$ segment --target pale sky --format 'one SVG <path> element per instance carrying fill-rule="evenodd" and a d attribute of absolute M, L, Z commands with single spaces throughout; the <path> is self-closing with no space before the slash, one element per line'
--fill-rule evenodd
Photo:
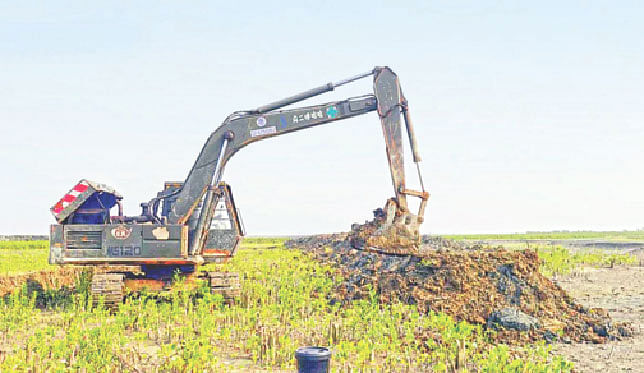
<path fill-rule="evenodd" d="M 423 233 L 465 233 L 568 229 L 630 229 L 644 227 L 644 5 L 638 1 L 543 1 L 537 2 L 481 1 L 249 2 L 95 2 L 77 1 L 37 2 L 0 1 L 0 226 L 0 234 L 43 234 L 54 221 L 48 209 L 82 177 L 112 186 L 125 196 L 126 215 L 138 215 L 138 204 L 154 196 L 166 180 L 183 180 L 209 134 L 232 112 L 251 108 L 371 69 L 375 65 L 390 65 L 399 76 L 416 126 L 425 183 L 431 195 Z M 243 149 L 229 161 L 224 178 L 232 187 L 247 230 L 250 235 L 306 234 L 348 230 L 352 222 L 363 222 L 393 194 L 379 120 L 372 114 L 262 141 Z M 371 93 L 371 81 L 366 80 L 304 103 L 311 104 Z M 418 185 L 411 160 L 408 156 L 408 185 Z"/>

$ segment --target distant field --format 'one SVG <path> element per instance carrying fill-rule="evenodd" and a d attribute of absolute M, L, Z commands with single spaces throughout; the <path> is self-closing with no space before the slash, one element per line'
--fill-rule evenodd
<path fill-rule="evenodd" d="M 25 241 L 22 240 L 18 241 L 0 241 L 0 250 L 9 249 L 49 249 L 49 243 L 47 240 L 43 240 Z"/>
<path fill-rule="evenodd" d="M 582 266 L 606 267 L 616 265 L 636 265 L 637 259 L 634 255 L 627 253 L 609 253 L 599 250 L 586 249 L 575 252 L 561 246 L 549 247 L 540 246 L 535 248 L 538 252 L 540 260 L 540 272 L 547 276 L 552 276 L 558 274 L 567 274 Z"/>
<path fill-rule="evenodd" d="M 0 241 L 0 275 L 12 274 L 58 268 L 57 266 L 48 264 L 49 246 L 49 242 L 45 240 L 37 240 L 33 241 Z M 282 246 L 287 239 L 285 238 L 267 238 L 254 237 L 244 239 L 241 246 L 247 249 L 258 249 Z"/>
<path fill-rule="evenodd" d="M 616 240 L 614 241 L 631 240 L 644 240 L 644 230 L 638 230 L 636 231 L 581 231 L 559 232 L 534 232 L 524 233 L 502 234 L 469 234 L 441 235 L 446 238 L 457 240 L 560 240 L 583 239 Z"/>
<path fill-rule="evenodd" d="M 48 263 L 49 245 L 48 241 L 0 241 L 0 275 L 5 274 L 44 270 L 54 268 Z"/>
<path fill-rule="evenodd" d="M 245 238 L 242 240 L 241 247 L 250 249 L 271 248 L 269 247 L 282 246 L 289 238 L 270 238 L 254 237 L 249 238 Z"/>

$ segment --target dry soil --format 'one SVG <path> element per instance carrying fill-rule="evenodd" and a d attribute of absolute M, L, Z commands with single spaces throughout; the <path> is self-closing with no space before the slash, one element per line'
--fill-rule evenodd
<path fill-rule="evenodd" d="M 566 356 L 575 363 L 576 370 L 580 372 L 644 372 L 644 335 L 642 331 L 644 327 L 644 267 L 617 267 L 615 268 L 584 268 L 580 271 L 571 275 L 557 279 L 557 283 L 580 303 L 587 307 L 597 307 L 606 309 L 613 320 L 617 322 L 628 322 L 632 323 L 635 333 L 634 337 L 619 341 L 613 341 L 603 345 L 587 344 L 556 344 L 556 352 Z"/>

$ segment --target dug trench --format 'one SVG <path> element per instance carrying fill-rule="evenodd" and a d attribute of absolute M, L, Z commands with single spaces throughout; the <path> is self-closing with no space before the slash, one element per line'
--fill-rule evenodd
<path fill-rule="evenodd" d="M 468 247 L 456 242 L 439 238 L 426 238 L 412 255 L 392 255 L 365 246 L 357 248 L 349 233 L 342 233 L 297 238 L 286 242 L 286 247 L 307 252 L 316 260 L 335 267 L 345 280 L 338 286 L 331 301 L 344 304 L 356 299 L 368 298 L 370 289 L 375 290 L 380 302 L 387 303 L 398 301 L 417 305 L 420 312 L 443 312 L 457 320 L 483 325 L 484 330 L 494 331 L 489 335 L 498 343 L 519 344 L 541 341 L 548 343 L 582 343 L 603 344 L 609 341 L 626 339 L 633 335 L 633 327 L 625 322 L 613 322 L 604 308 L 586 308 L 575 301 L 566 291 L 539 272 L 539 259 L 535 250 L 509 251 L 499 248 Z"/>

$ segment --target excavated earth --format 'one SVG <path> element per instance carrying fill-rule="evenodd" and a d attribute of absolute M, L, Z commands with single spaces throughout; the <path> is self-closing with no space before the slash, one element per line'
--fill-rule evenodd
<path fill-rule="evenodd" d="M 487 249 L 479 246 L 467 247 L 456 242 L 437 238 L 425 239 L 417 252 L 412 255 L 393 255 L 364 247 L 359 249 L 354 248 L 349 234 L 333 234 L 298 238 L 286 242 L 287 247 L 308 252 L 318 261 L 335 266 L 346 280 L 336 289 L 334 301 L 343 302 L 367 297 L 369 285 L 377 290 L 381 302 L 391 302 L 397 300 L 410 304 L 417 304 L 421 312 L 433 311 L 446 313 L 458 320 L 483 325 L 485 329 L 496 330 L 496 341 L 512 344 L 543 340 L 562 343 L 581 342 L 602 344 L 610 340 L 621 340 L 634 334 L 632 326 L 625 322 L 614 322 L 602 308 L 587 308 L 575 302 L 571 296 L 558 285 L 540 274 L 538 256 L 535 251 L 508 251 L 501 248 Z"/>

